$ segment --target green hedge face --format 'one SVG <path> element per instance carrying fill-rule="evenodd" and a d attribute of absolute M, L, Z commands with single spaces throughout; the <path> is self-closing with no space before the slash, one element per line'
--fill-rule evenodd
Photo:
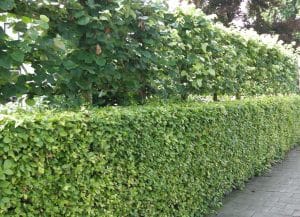
<path fill-rule="evenodd" d="M 156 216 L 203 216 L 219 206 L 222 196 L 233 188 L 238 187 L 247 179 L 267 168 L 270 164 L 283 156 L 300 138 L 300 97 L 289 97 L 287 98 L 269 98 L 251 101 L 209 104 L 178 104 L 163 106 L 154 106 L 104 109 L 86 112 L 46 112 L 38 114 L 16 114 L 12 116 L 1 115 L 0 154 L 0 216 Z"/>

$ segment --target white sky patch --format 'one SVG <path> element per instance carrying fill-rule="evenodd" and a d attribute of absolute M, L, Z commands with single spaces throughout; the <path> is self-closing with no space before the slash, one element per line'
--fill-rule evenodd
<path fill-rule="evenodd" d="M 248 13 L 248 9 L 247 7 L 249 0 L 244 0 L 241 2 L 240 9 L 240 13 L 237 15 L 236 16 L 231 23 L 235 26 L 238 27 L 244 27 L 243 16 L 247 14 Z"/>
<path fill-rule="evenodd" d="M 244 15 L 248 13 L 248 9 L 247 6 L 249 2 L 249 0 L 243 0 L 241 3 L 240 7 L 240 11 L 239 15 L 236 16 L 232 22 L 233 26 L 241 28 L 242 27 L 244 27 L 243 16 Z M 178 0 L 168 0 L 169 9 L 172 11 L 179 7 L 184 8 L 189 7 L 187 6 L 192 4 L 188 4 L 187 1 L 183 1 L 181 2 Z"/>
<path fill-rule="evenodd" d="M 14 40 L 18 40 L 19 38 L 19 37 L 18 33 L 15 33 L 11 27 L 9 23 L 10 22 L 4 23 L 5 22 L 0 22 L 0 25 L 6 34 Z"/>
<path fill-rule="evenodd" d="M 169 0 L 168 3 L 170 10 L 172 10 L 172 11 L 176 9 L 176 8 L 180 6 L 180 4 L 179 0 Z"/>

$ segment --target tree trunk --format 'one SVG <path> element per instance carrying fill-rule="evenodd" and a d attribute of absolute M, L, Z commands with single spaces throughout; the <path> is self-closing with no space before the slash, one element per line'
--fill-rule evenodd
<path fill-rule="evenodd" d="M 218 101 L 218 97 L 217 93 L 214 93 L 213 96 L 213 101 L 216 101 L 214 102 Z"/>
<path fill-rule="evenodd" d="M 93 101 L 93 99 L 92 92 L 90 91 L 84 91 L 82 94 L 82 95 L 84 99 L 87 104 L 92 105 Z"/>

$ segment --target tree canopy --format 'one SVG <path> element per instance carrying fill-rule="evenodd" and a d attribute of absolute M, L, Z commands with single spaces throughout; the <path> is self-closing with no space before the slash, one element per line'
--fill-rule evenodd
<path fill-rule="evenodd" d="M 104 1 L 96 0 L 73 0 L 67 1 L 61 0 L 53 1 L 5 0 L 0 3 L 0 18 L 2 22 L 8 22 L 13 31 L 21 36 L 17 39 L 13 38 L 0 27 L 0 70 L 0 101 L 5 102 L 16 96 L 27 94 L 29 98 L 45 95 L 50 98 L 61 96 L 81 103 L 86 102 L 98 105 L 142 103 L 150 97 L 168 98 L 178 96 L 185 100 L 189 94 L 207 95 L 212 94 L 241 94 L 250 95 L 263 93 L 272 94 L 294 92 L 296 88 L 296 70 L 294 57 L 281 46 L 270 46 L 261 42 L 259 38 L 246 38 L 236 32 L 215 26 L 200 10 L 191 9 L 187 11 L 179 10 L 173 13 L 168 11 L 165 4 L 133 0 Z M 24 63 L 30 64 L 34 71 L 20 73 L 17 69 Z"/>
<path fill-rule="evenodd" d="M 254 28 L 259 33 L 274 34 L 278 34 L 283 41 L 287 43 L 296 42 L 296 47 L 300 47 L 300 1 L 296 0 L 225 0 L 194 0 L 195 5 L 203 10 L 206 14 L 217 14 L 219 20 L 227 26 L 229 26 L 234 19 L 240 18 L 243 22 L 245 28 Z"/>

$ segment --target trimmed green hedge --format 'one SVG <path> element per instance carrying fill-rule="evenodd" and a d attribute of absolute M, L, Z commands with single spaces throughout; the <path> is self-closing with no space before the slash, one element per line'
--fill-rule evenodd
<path fill-rule="evenodd" d="M 104 109 L 96 111 L 26 113 L 28 114 L 1 115 L 0 155 L 0 216 L 7 216 L 167 216 L 203 216 L 220 204 L 220 200 L 226 192 L 241 185 L 247 179 L 267 168 L 273 162 L 283 156 L 285 152 L 300 140 L 300 97 L 280 97 L 237 102 L 202 104 L 194 103 L 179 105 L 154 106 Z"/>

